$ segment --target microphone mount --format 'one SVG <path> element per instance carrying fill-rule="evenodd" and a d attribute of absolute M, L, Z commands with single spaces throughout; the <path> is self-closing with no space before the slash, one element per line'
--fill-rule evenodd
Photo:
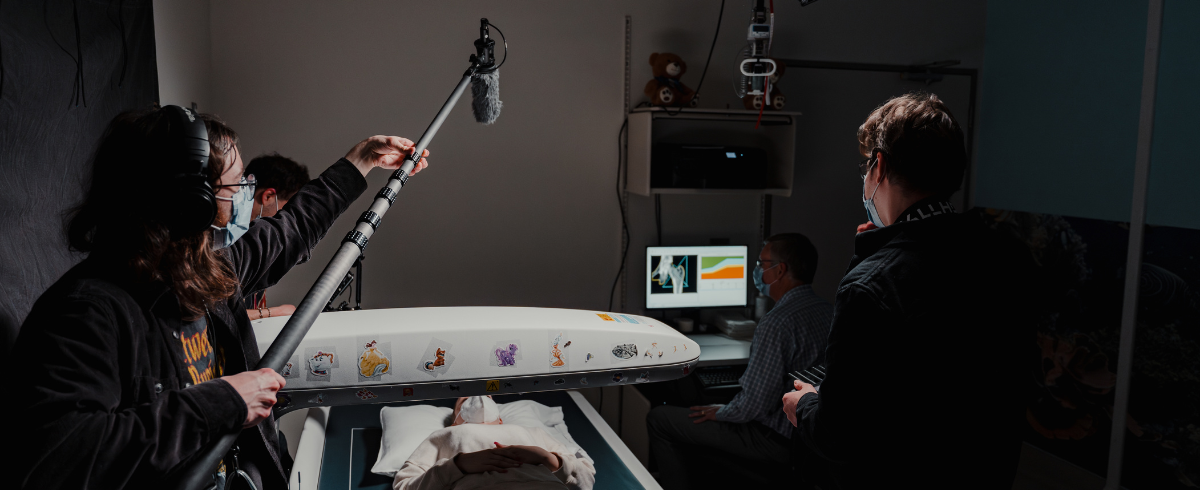
<path fill-rule="evenodd" d="M 486 74 L 494 72 L 506 61 L 507 53 L 507 44 L 502 31 L 488 22 L 487 18 L 482 18 L 480 22 L 480 38 L 473 42 L 476 49 L 476 54 L 471 55 L 469 60 L 472 64 L 472 68 L 467 72 L 474 74 Z M 490 28 L 495 28 L 498 33 L 500 33 L 504 47 L 504 58 L 497 65 L 494 54 L 495 42 L 490 35 Z"/>

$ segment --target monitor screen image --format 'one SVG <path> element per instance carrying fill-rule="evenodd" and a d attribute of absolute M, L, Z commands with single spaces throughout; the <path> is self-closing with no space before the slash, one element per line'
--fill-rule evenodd
<path fill-rule="evenodd" d="M 688 247 L 647 247 L 646 274 L 646 308 L 688 308 L 734 306 L 745 306 L 747 301 L 748 256 L 747 246 L 692 246 Z"/>

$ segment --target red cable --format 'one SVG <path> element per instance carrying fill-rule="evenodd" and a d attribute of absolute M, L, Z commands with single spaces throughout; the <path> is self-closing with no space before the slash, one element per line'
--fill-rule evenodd
<path fill-rule="evenodd" d="M 756 123 L 755 129 L 758 129 L 760 124 L 762 115 L 765 108 L 769 94 L 769 77 L 764 77 L 764 91 L 762 103 L 760 106 L 760 109 Z"/>

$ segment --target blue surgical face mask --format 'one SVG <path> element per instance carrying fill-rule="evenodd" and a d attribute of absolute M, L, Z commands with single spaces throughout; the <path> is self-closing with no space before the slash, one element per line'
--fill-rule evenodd
<path fill-rule="evenodd" d="M 876 208 L 873 198 L 879 187 L 878 184 L 868 199 L 865 192 L 867 182 L 867 178 L 865 175 L 863 178 L 864 183 L 863 186 L 863 203 L 868 215 L 869 221 L 877 227 L 881 228 L 885 226 L 882 221 Z M 870 169 L 868 167 L 868 175 Z"/>
<path fill-rule="evenodd" d="M 764 268 L 763 270 L 759 264 L 754 270 L 752 274 L 754 283 L 757 290 L 764 296 L 770 296 L 770 286 L 779 280 L 778 279 L 770 283 L 764 283 L 763 280 Z M 768 270 L 778 266 L 780 264 L 777 264 L 768 269 Z"/>
<path fill-rule="evenodd" d="M 214 229 L 214 247 L 218 249 L 228 247 L 247 231 L 252 218 L 253 198 L 252 187 L 243 186 L 230 198 L 216 196 L 217 199 L 231 201 L 231 218 L 225 227 L 209 226 Z"/>

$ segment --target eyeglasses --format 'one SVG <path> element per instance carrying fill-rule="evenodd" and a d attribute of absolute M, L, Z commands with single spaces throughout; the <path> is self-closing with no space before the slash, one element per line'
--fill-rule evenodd
<path fill-rule="evenodd" d="M 257 182 L 255 177 L 252 173 L 241 178 L 240 182 L 236 184 L 218 185 L 214 186 L 214 189 L 218 189 L 228 187 L 245 187 L 247 191 L 252 194 L 255 192 Z"/>
<path fill-rule="evenodd" d="M 883 150 L 876 148 L 871 151 L 871 156 L 862 160 L 862 161 L 858 163 L 858 168 L 860 173 L 860 177 L 864 180 L 874 164 L 877 160 L 877 156 L 884 152 Z"/>
<path fill-rule="evenodd" d="M 779 261 L 777 260 L 757 260 L 756 262 L 757 266 L 761 268 L 762 267 L 764 263 L 779 263 Z"/>

